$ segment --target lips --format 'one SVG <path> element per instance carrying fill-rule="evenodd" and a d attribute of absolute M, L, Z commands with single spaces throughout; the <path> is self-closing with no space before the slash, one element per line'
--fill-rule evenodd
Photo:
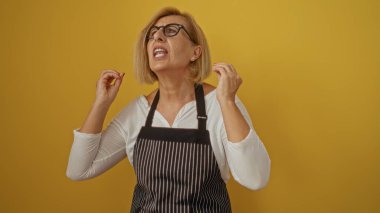
<path fill-rule="evenodd" d="M 153 49 L 153 57 L 155 58 L 159 58 L 163 57 L 168 54 L 168 52 L 166 48 L 162 46 L 155 46 Z"/>

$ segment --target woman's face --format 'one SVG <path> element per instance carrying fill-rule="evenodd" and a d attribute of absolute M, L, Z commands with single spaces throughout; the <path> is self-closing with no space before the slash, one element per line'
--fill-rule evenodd
<path fill-rule="evenodd" d="M 187 34 L 183 29 L 179 30 L 178 34 L 174 36 L 170 37 L 166 37 L 164 33 L 163 28 L 159 28 L 148 41 L 147 48 L 149 60 L 149 65 L 152 71 L 158 74 L 163 71 L 185 71 L 189 67 L 190 61 L 195 59 L 199 57 L 200 53 L 200 49 L 199 45 L 194 45 Z M 169 24 L 182 24 L 187 31 L 190 29 L 186 20 L 186 19 L 181 16 L 173 15 L 161 18 L 153 25 L 158 27 L 165 26 Z"/>

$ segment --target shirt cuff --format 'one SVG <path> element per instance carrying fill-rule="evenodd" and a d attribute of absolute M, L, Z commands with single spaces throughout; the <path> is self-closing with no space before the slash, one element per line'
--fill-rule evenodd
<path fill-rule="evenodd" d="M 87 133 L 79 132 L 79 129 L 81 128 L 75 128 L 73 131 L 74 136 L 77 137 L 86 138 L 90 139 L 97 138 L 101 136 L 102 132 L 96 133 Z"/>
<path fill-rule="evenodd" d="M 243 149 L 249 145 L 249 142 L 250 140 L 253 136 L 253 131 L 251 127 L 250 130 L 247 136 L 242 140 L 238 142 L 233 142 L 227 139 L 227 143 L 230 148 L 235 149 Z"/>

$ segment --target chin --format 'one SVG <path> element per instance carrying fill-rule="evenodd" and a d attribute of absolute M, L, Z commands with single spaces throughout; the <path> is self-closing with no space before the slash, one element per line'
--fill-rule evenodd
<path fill-rule="evenodd" d="M 167 69 L 167 66 L 155 65 L 154 66 L 150 66 L 151 70 L 155 72 L 159 72 Z"/>
<path fill-rule="evenodd" d="M 155 71 L 156 72 L 169 69 L 170 68 L 167 64 L 166 62 L 162 61 L 153 61 L 152 65 L 151 63 L 150 66 L 151 70 Z"/>

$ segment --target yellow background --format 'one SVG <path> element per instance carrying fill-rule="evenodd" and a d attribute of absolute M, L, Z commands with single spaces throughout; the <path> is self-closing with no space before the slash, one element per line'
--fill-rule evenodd
<path fill-rule="evenodd" d="M 276 213 L 285 212 L 380 212 L 380 206 L 380 94 L 380 6 L 379 1 L 350 1 L 346 0 L 300 1 L 271 0 L 267 1 L 128 1 L 124 0 L 84 1 L 65 0 L 53 1 L 43 0 L 25 1 L 3 0 L 0 4 L 1 41 L 0 56 L 1 63 L 0 90 L 1 141 L 0 146 L 0 212 L 129 212 L 135 178 L 132 168 L 127 159 L 97 178 L 82 182 L 74 182 L 65 177 L 66 168 L 73 137 L 72 130 L 81 126 L 95 97 L 95 84 L 102 69 L 114 69 L 127 74 L 118 95 L 107 116 L 105 125 L 130 101 L 137 96 L 148 92 L 155 87 L 138 85 L 134 79 L 132 69 L 132 51 L 138 33 L 157 10 L 164 6 L 175 6 L 192 14 L 203 29 L 209 41 L 213 62 L 225 62 L 233 64 L 244 81 L 238 92 L 250 114 L 257 132 L 268 150 L 272 163 L 270 182 L 265 189 L 251 192 L 231 179 L 228 185 L 234 212 Z M 214 73 L 207 82 L 217 85 L 217 79 Z"/>

